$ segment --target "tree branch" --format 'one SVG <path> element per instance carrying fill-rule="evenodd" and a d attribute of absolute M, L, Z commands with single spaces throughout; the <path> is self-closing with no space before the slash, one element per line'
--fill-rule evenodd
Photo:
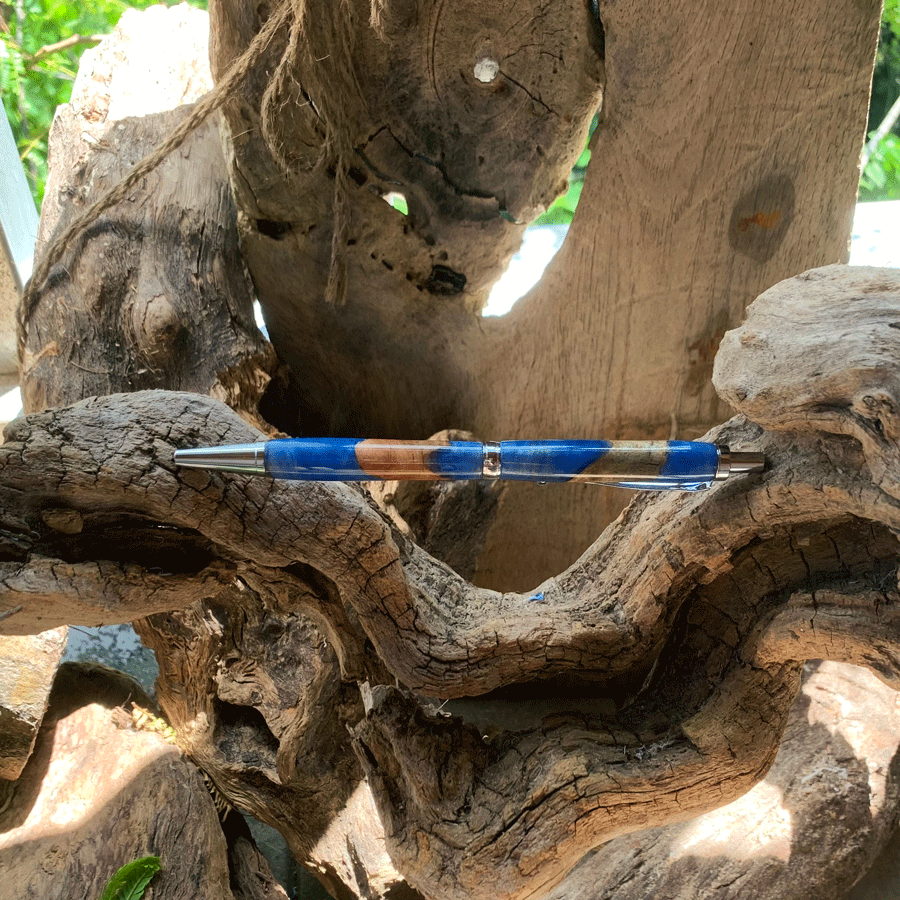
<path fill-rule="evenodd" d="M 898 684 L 900 594 L 896 591 L 900 503 L 891 473 L 899 434 L 890 411 L 900 408 L 900 382 L 892 375 L 900 349 L 892 274 L 834 267 L 787 281 L 762 297 L 740 330 L 724 340 L 718 382 L 776 432 L 738 417 L 707 436 L 736 448 L 753 446 L 767 457 L 765 473 L 717 484 L 706 493 L 640 497 L 574 566 L 529 593 L 497 593 L 470 585 L 403 537 L 358 488 L 341 484 L 280 482 L 174 468 L 175 446 L 246 442 L 259 436 L 228 408 L 197 395 L 149 392 L 96 399 L 13 422 L 0 449 L 3 554 L 18 569 L 3 602 L 26 607 L 0 628 L 45 628 L 70 618 L 86 588 L 70 586 L 72 564 L 83 578 L 101 529 L 115 521 L 127 536 L 165 525 L 166 537 L 151 546 L 170 562 L 175 590 L 151 593 L 152 602 L 185 603 L 178 579 L 212 578 L 208 614 L 233 622 L 250 597 L 267 610 L 309 614 L 337 663 L 322 685 L 361 681 L 367 710 L 346 701 L 333 729 L 354 728 L 357 753 L 377 803 L 393 862 L 424 896 L 525 898 L 557 882 L 584 852 L 620 833 L 698 814 L 737 796 L 762 777 L 774 756 L 805 658 L 824 657 L 867 665 L 888 683 Z M 567 692 L 574 686 L 616 702 L 533 721 L 493 736 L 466 719 L 436 716 L 415 696 L 472 697 L 494 690 Z M 299 749 L 310 734 L 303 715 L 285 720 L 273 699 L 257 738 L 234 746 L 273 746 L 248 805 L 288 812 L 309 795 Z M 173 709 L 175 721 L 210 723 L 187 739 L 232 793 L 245 797 L 235 753 L 214 736 L 238 725 L 227 709 L 252 701 L 222 679 L 196 696 L 217 698 L 198 721 L 196 708 Z M 159 575 L 147 572 L 147 550 L 137 547 L 130 559 L 115 547 L 127 582 L 104 611 L 108 619 L 135 616 L 139 587 Z M 42 570 L 57 574 L 38 611 L 18 584 L 33 584 Z M 161 630 L 165 658 L 177 660 L 178 613 Z M 838 306 L 844 309 L 841 344 L 819 342 Z M 354 771 L 345 741 L 337 740 L 347 773 Z M 192 571 L 177 570 L 179 558 L 195 559 Z M 347 798 L 335 788 L 328 809 Z M 847 315 L 846 296 L 860 296 Z M 186 540 L 190 555 L 172 550 Z M 222 659 L 212 643 L 208 659 Z"/>
<path fill-rule="evenodd" d="M 872 154 L 876 149 L 881 141 L 891 130 L 900 116 L 900 97 L 899 95 L 890 108 L 882 121 L 865 144 L 862 151 L 860 162 L 860 171 L 864 172 L 870 158 Z"/>
<path fill-rule="evenodd" d="M 100 34 L 94 35 L 82 35 L 74 34 L 57 42 L 43 46 L 31 54 L 24 54 L 23 57 L 27 66 L 32 67 L 48 56 L 57 53 L 86 44 L 95 45 L 104 39 L 105 35 Z"/>

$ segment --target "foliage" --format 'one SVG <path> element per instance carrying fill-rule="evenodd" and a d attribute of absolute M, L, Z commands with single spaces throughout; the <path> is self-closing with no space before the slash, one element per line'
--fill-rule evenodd
<path fill-rule="evenodd" d="M 874 149 L 861 179 L 859 197 L 861 201 L 880 200 L 900 200 L 900 137 L 889 132 Z"/>
<path fill-rule="evenodd" d="M 40 206 L 47 175 L 47 140 L 55 109 L 62 103 L 68 102 L 81 54 L 101 37 L 112 30 L 125 10 L 131 7 L 142 9 L 154 4 L 154 0 L 41 0 L 14 0 L 10 3 L 0 0 L 0 90 L 5 108 L 36 203 Z M 71 46 L 47 50 L 71 38 Z M 205 8 L 205 0 L 191 0 L 195 4 Z"/>
<path fill-rule="evenodd" d="M 869 121 L 869 138 L 878 127 L 900 93 L 900 0 L 885 0 L 882 17 L 882 24 L 874 71 Z M 900 199 L 900 122 L 896 122 L 891 130 L 871 152 L 868 164 L 861 177 L 859 199 L 863 201 Z"/>
<path fill-rule="evenodd" d="M 595 115 L 590 127 L 586 145 L 570 174 L 566 193 L 557 198 L 547 211 L 532 223 L 532 227 L 545 225 L 570 224 L 582 192 L 584 180 L 591 154 L 589 144 L 598 123 L 599 116 Z"/>
<path fill-rule="evenodd" d="M 150 881 L 161 868 L 160 859 L 154 856 L 148 856 L 134 861 L 125 865 L 116 872 L 110 880 L 99 900 L 141 900 Z"/>
<path fill-rule="evenodd" d="M 882 76 L 896 86 L 900 85 L 900 0 L 885 0 L 882 15 L 881 34 L 875 62 L 875 88 Z M 874 109 L 875 115 L 883 114 L 882 110 Z M 891 104 L 889 99 L 885 104 L 885 108 Z"/>

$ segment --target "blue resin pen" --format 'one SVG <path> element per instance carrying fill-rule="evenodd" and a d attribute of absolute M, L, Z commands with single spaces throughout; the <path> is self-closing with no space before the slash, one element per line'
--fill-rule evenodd
<path fill-rule="evenodd" d="M 763 471 L 765 458 L 759 453 L 731 452 L 727 447 L 705 442 L 671 441 L 646 442 L 636 441 L 562 440 L 483 442 L 443 442 L 329 438 L 289 438 L 251 444 L 176 450 L 173 461 L 182 466 L 308 481 L 433 480 L 507 480 L 549 482 L 580 482 L 644 490 L 698 491 L 734 475 Z"/>

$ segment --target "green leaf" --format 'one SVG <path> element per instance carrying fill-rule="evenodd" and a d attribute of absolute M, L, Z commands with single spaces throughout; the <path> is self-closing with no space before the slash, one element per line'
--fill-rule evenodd
<path fill-rule="evenodd" d="M 573 212 L 560 205 L 555 204 L 531 224 L 533 226 L 539 226 L 565 224 L 567 225 L 571 223 L 573 216 Z"/>
<path fill-rule="evenodd" d="M 891 200 L 900 199 L 900 137 L 889 132 L 874 149 L 860 181 L 860 199 L 864 201 Z"/>
<path fill-rule="evenodd" d="M 161 869 L 160 858 L 153 856 L 138 859 L 120 868 L 110 880 L 99 900 L 140 900 L 152 877 Z"/>
<path fill-rule="evenodd" d="M 405 198 L 401 195 L 396 193 L 390 196 L 390 205 L 404 215 L 408 215 L 408 204 Z"/>

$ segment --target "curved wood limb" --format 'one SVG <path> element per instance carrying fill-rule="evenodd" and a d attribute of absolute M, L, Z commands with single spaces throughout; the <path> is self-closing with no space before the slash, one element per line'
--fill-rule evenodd
<path fill-rule="evenodd" d="M 115 592 L 103 612 L 107 622 L 155 612 L 144 589 L 150 576 L 172 587 L 149 594 L 152 603 L 183 606 L 189 589 L 210 608 L 247 609 L 247 598 L 281 614 L 308 613 L 336 656 L 342 680 L 364 683 L 365 711 L 348 697 L 335 728 L 355 727 L 356 750 L 378 805 L 392 859 L 424 896 L 529 896 L 560 879 L 585 851 L 625 831 L 691 816 L 736 797 L 762 776 L 774 757 L 804 658 L 833 658 L 867 665 L 889 682 L 897 684 L 897 544 L 900 504 L 885 473 L 896 447 L 893 428 L 866 426 L 851 398 L 880 391 L 882 412 L 898 401 L 883 373 L 898 356 L 897 293 L 884 289 L 868 304 L 857 302 L 844 322 L 847 380 L 827 380 L 828 416 L 795 415 L 788 431 L 767 431 L 739 416 L 708 437 L 765 452 L 766 472 L 718 484 L 704 494 L 642 496 L 573 567 L 525 595 L 474 588 L 407 540 L 358 488 L 339 484 L 292 483 L 175 469 L 171 455 L 176 446 L 250 441 L 261 436 L 231 411 L 207 397 L 156 392 L 112 396 L 34 415 L 11 425 L 0 453 L 4 503 L 5 604 L 24 608 L 0 623 L 5 632 L 39 630 L 62 621 L 97 621 L 71 576 L 102 580 L 111 522 L 123 536 L 115 555 L 130 591 Z M 604 707 L 561 714 L 488 736 L 469 721 L 430 714 L 417 696 L 476 697 L 496 689 L 553 691 L 554 680 L 607 699 Z M 278 790 L 304 781 L 297 763 L 309 699 L 286 718 L 263 708 L 275 764 L 259 772 Z M 795 352 L 793 342 L 767 341 L 766 367 L 754 370 L 758 418 L 766 418 L 762 396 L 816 406 L 815 385 L 802 392 L 803 366 L 781 367 L 772 354 Z M 801 299 L 809 286 L 871 280 L 871 272 L 829 268 L 779 286 L 777 332 L 795 311 L 798 321 L 827 306 Z M 758 347 L 769 301 L 764 297 L 738 334 L 723 345 L 722 372 L 730 367 L 729 348 Z M 231 678 L 218 678 L 218 703 L 253 705 Z M 53 591 L 27 573 L 54 572 Z M 787 371 L 795 373 L 798 385 L 776 392 Z M 224 745 L 205 751 L 214 770 Z M 314 693 L 339 682 L 336 668 Z"/>

